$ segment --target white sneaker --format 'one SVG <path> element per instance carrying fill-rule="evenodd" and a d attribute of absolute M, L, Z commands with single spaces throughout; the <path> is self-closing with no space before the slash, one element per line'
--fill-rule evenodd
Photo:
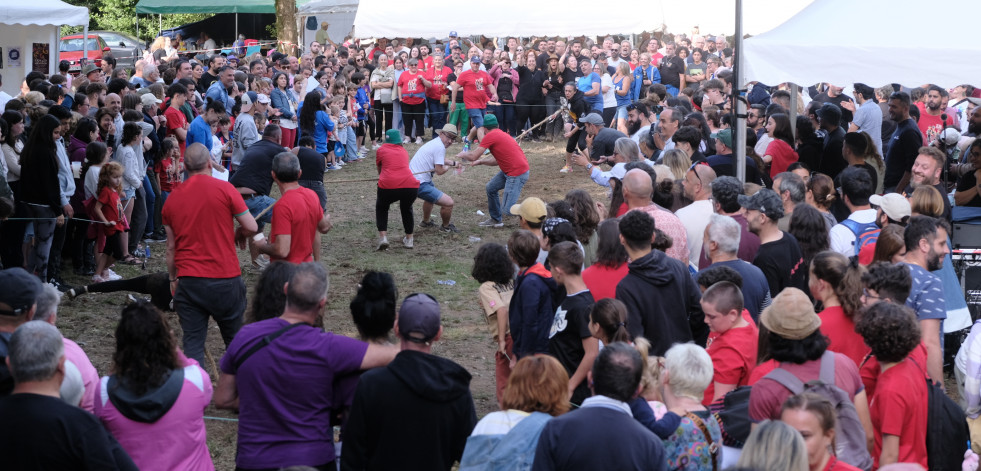
<path fill-rule="evenodd" d="M 403 140 L 403 144 L 409 144 L 411 142 L 409 137 L 405 137 Z"/>
<path fill-rule="evenodd" d="M 380 148 L 382 146 L 376 143 L 372 146 L 372 150 L 376 150 Z"/>
<path fill-rule="evenodd" d="M 378 243 L 376 251 L 384 251 L 388 249 L 389 247 L 389 243 L 387 239 L 388 238 L 381 238 Z"/>
<path fill-rule="evenodd" d="M 503 220 L 497 221 L 499 220 L 495 220 L 492 218 L 488 218 L 488 219 L 479 223 L 478 222 L 478 226 L 483 227 L 503 227 Z"/>
<path fill-rule="evenodd" d="M 414 240 L 407 237 L 403 237 L 402 242 L 405 248 L 412 249 L 414 245 Z"/>
<path fill-rule="evenodd" d="M 107 268 L 108 276 L 103 278 L 106 281 L 114 281 L 121 280 L 123 277 L 119 275 L 112 270 Z"/>
<path fill-rule="evenodd" d="M 422 138 L 421 137 L 417 137 L 414 144 L 421 145 L 424 143 Z"/>

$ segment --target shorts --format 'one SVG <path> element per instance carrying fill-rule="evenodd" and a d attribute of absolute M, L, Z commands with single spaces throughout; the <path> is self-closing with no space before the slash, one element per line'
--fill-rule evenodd
<path fill-rule="evenodd" d="M 105 244 L 101 252 L 108 255 L 116 260 L 122 260 L 125 256 L 121 236 L 122 232 L 118 231 L 110 235 L 106 236 Z"/>
<path fill-rule="evenodd" d="M 135 197 L 135 194 L 136 188 L 134 187 L 135 188 L 125 189 L 121 198 L 120 197 L 121 202 L 124 202 Z"/>
<path fill-rule="evenodd" d="M 624 105 L 622 106 L 618 106 L 616 109 L 615 118 L 618 119 L 624 119 L 624 120 L 628 119 L 628 113 L 627 109 L 628 105 Z"/>
<path fill-rule="evenodd" d="M 266 195 L 261 195 L 246 199 L 245 198 L 245 203 L 250 213 L 254 217 L 264 210 L 269 206 L 275 204 L 276 200 Z M 269 210 L 261 217 L 256 219 L 258 226 L 258 230 L 262 231 L 266 223 L 271 223 L 273 210 Z"/>
<path fill-rule="evenodd" d="M 421 182 L 418 191 L 417 197 L 427 202 L 434 204 L 445 194 L 435 187 L 435 185 L 431 182 Z"/>
<path fill-rule="evenodd" d="M 359 119 L 356 126 L 355 127 L 356 137 L 361 137 L 365 136 L 365 121 Z"/>
<path fill-rule="evenodd" d="M 483 127 L 484 123 L 484 119 L 485 109 L 473 109 L 467 108 L 467 113 L 470 118 L 472 122 L 473 127 L 478 128 Z"/>

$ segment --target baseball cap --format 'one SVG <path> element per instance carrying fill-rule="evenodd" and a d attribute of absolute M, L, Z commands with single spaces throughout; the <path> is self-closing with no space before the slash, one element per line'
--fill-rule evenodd
<path fill-rule="evenodd" d="M 450 31 L 448 36 L 451 38 L 455 38 L 458 37 L 458 33 L 455 31 Z"/>
<path fill-rule="evenodd" d="M 483 127 L 489 129 L 494 129 L 499 127 L 498 120 L 494 114 L 486 114 L 484 117 L 484 123 Z"/>
<path fill-rule="evenodd" d="M 749 210 L 755 210 L 759 211 L 774 221 L 784 217 L 784 212 L 783 203 L 779 195 L 773 190 L 764 188 L 760 190 L 752 196 L 742 195 L 738 195 L 738 202 L 740 206 Z"/>
<path fill-rule="evenodd" d="M 478 56 L 472 56 L 470 60 L 471 63 L 480 63 L 481 61 L 480 57 Z"/>
<path fill-rule="evenodd" d="M 943 142 L 947 147 L 957 144 L 961 136 L 959 132 L 951 128 L 945 128 L 939 135 L 936 139 L 937 142 Z"/>
<path fill-rule="evenodd" d="M 16 267 L 0 271 L 0 284 L 3 288 L 0 292 L 0 315 L 11 316 L 19 316 L 29 311 L 35 303 L 38 295 L 42 289 L 42 285 L 39 279 L 22 268 Z"/>
<path fill-rule="evenodd" d="M 142 106 L 146 108 L 155 107 L 160 104 L 163 100 L 158 99 L 151 93 L 146 93 L 141 96 L 141 100 Z"/>
<path fill-rule="evenodd" d="M 600 125 L 604 125 L 603 119 L 601 115 L 597 113 L 589 113 L 589 114 L 579 119 L 579 122 L 585 124 Z"/>
<path fill-rule="evenodd" d="M 253 91 L 249 91 L 241 95 L 241 111 L 247 111 L 251 109 L 253 104 L 258 98 L 257 93 Z"/>
<path fill-rule="evenodd" d="M 257 102 L 261 104 L 268 104 L 271 102 L 270 97 L 264 94 L 258 94 L 257 97 Z"/>
<path fill-rule="evenodd" d="M 764 309 L 760 316 L 761 323 L 770 331 L 784 338 L 792 340 L 801 340 L 809 336 L 821 326 L 821 320 L 815 312 L 811 301 L 804 292 L 797 288 L 789 287 L 781 291 L 772 301 L 771 305 Z"/>
<path fill-rule="evenodd" d="M 386 131 L 384 143 L 389 144 L 402 144 L 402 137 L 400 131 L 397 129 L 391 129 Z"/>
<path fill-rule="evenodd" d="M 428 343 L 438 335 L 441 325 L 439 304 L 432 296 L 422 293 L 414 293 L 406 297 L 401 304 L 398 315 L 398 326 L 400 338 L 415 343 Z"/>
<path fill-rule="evenodd" d="M 894 221 L 902 221 L 904 217 L 911 217 L 911 205 L 909 201 L 899 193 L 888 193 L 883 195 L 872 195 L 868 198 L 870 203 L 881 208 L 888 218 Z"/>
<path fill-rule="evenodd" d="M 732 129 L 724 129 L 710 135 L 711 138 L 721 140 L 728 148 L 732 147 Z"/>
<path fill-rule="evenodd" d="M 233 62 L 238 62 L 238 60 L 237 56 L 233 54 L 228 54 L 230 55 L 227 55 L 226 59 L 228 62 L 235 61 Z"/>
<path fill-rule="evenodd" d="M 547 216 L 547 210 L 544 201 L 536 197 L 530 197 L 525 199 L 522 203 L 513 205 L 510 209 L 510 213 L 521 217 L 527 221 L 535 223 L 541 223 Z"/>

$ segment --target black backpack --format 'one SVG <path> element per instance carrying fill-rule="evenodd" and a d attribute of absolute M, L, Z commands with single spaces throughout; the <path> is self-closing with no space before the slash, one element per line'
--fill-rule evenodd
<path fill-rule="evenodd" d="M 956 402 L 946 395 L 939 383 L 931 379 L 924 374 L 928 390 L 928 410 L 926 439 L 927 443 L 928 471 L 960 471 L 965 452 L 970 445 L 970 433 L 965 413 Z"/>
<path fill-rule="evenodd" d="M 510 71 L 504 71 L 498 81 L 498 84 L 496 88 L 498 97 L 501 102 L 512 103 L 515 101 L 513 94 L 513 82 Z"/>

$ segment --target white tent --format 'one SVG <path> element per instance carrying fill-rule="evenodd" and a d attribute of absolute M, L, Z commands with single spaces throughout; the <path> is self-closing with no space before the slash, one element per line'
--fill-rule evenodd
<path fill-rule="evenodd" d="M 359 5 L 359 0 L 314 0 L 298 8 L 297 18 L 300 23 L 303 39 L 303 44 L 307 46 L 316 39 L 323 24 L 327 22 L 330 26 L 326 33 L 332 41 L 339 44 L 344 41 L 345 37 L 351 33 Z M 319 42 L 324 42 L 321 37 Z M 319 33 L 321 36 L 325 33 Z"/>
<path fill-rule="evenodd" d="M 61 25 L 80 26 L 87 26 L 89 19 L 88 8 L 69 5 L 59 0 L 31 0 L 20 2 L 8 2 L 0 11 L 0 47 L 2 51 L 3 67 L 0 71 L 4 79 L 1 89 L 14 97 L 19 93 L 20 84 L 27 73 L 33 70 L 33 44 L 49 44 L 48 69 L 41 71 L 47 74 L 57 73 L 60 38 L 60 29 Z M 11 66 L 11 59 L 19 59 L 19 66 Z M 19 57 L 12 58 L 10 53 L 15 50 L 19 52 Z"/>
<path fill-rule="evenodd" d="M 575 2 L 571 3 L 537 2 L 522 0 L 499 0 L 471 8 L 454 1 L 434 0 L 421 7 L 410 5 L 401 0 L 361 0 L 355 23 L 355 34 L 360 37 L 402 37 L 445 38 L 451 29 L 463 36 L 483 35 L 488 37 L 569 36 L 597 36 L 611 34 L 628 34 L 659 30 L 665 25 L 669 31 L 690 33 L 696 25 L 703 34 L 733 34 L 735 21 L 735 8 L 732 0 L 703 0 L 695 9 L 690 3 L 671 0 L 622 0 L 618 2 L 597 3 Z M 743 9 L 747 12 L 744 30 L 749 33 L 764 31 L 778 24 L 813 0 L 747 0 Z"/>
<path fill-rule="evenodd" d="M 935 40 L 922 32 L 926 27 L 917 12 L 953 13 L 970 11 L 977 6 L 974 0 L 936 0 L 925 4 L 908 0 L 817 0 L 789 20 L 770 31 L 744 41 L 743 76 L 748 81 L 757 81 L 772 85 L 788 81 L 803 85 L 826 82 L 846 87 L 858 81 L 875 87 L 889 83 L 898 83 L 910 86 L 932 83 L 947 87 L 978 80 L 981 75 L 981 63 L 977 62 L 977 39 L 971 27 L 939 27 Z"/>

